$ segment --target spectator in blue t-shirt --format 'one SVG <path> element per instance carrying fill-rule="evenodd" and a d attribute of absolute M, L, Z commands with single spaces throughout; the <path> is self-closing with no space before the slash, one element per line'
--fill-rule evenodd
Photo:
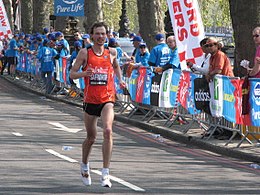
<path fill-rule="evenodd" d="M 142 66 L 144 66 L 148 67 L 149 65 L 148 61 L 149 59 L 150 54 L 147 48 L 147 46 L 145 42 L 141 42 L 139 45 L 140 53 L 140 62 Z"/>
<path fill-rule="evenodd" d="M 49 47 L 48 42 L 49 44 L 49 41 L 45 39 L 43 42 L 43 46 L 40 49 L 37 55 L 37 57 L 41 63 L 41 68 L 40 66 L 41 73 L 41 77 L 43 81 L 46 86 L 46 94 L 50 94 L 52 89 L 52 76 L 54 69 L 54 63 L 53 59 L 57 56 L 57 51 L 54 49 Z M 47 74 L 47 78 L 46 76 Z"/>
<path fill-rule="evenodd" d="M 165 42 L 165 36 L 162 34 L 157 34 L 155 37 L 157 44 L 156 46 L 152 48 L 148 62 L 150 66 L 157 67 L 162 67 L 168 63 L 170 59 L 170 49 L 166 43 Z"/>
<path fill-rule="evenodd" d="M 133 36 L 135 37 L 131 40 L 133 43 L 134 48 L 135 48 L 132 54 L 131 58 L 134 62 L 135 63 L 140 63 L 141 59 L 140 58 L 140 51 L 139 44 L 144 40 L 139 36 Z"/>
<path fill-rule="evenodd" d="M 19 49 L 17 43 L 19 36 L 18 34 L 15 34 L 9 43 L 8 52 L 8 62 L 10 66 L 10 73 L 12 77 L 15 77 L 16 68 L 18 61 L 17 62 L 18 52 Z"/>

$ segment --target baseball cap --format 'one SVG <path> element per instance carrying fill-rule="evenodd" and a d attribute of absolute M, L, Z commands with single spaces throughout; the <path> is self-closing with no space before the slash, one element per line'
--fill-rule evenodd
<path fill-rule="evenodd" d="M 128 36 L 131 38 L 137 35 L 134 33 L 132 33 Z"/>
<path fill-rule="evenodd" d="M 142 40 L 143 39 L 139 36 L 134 36 L 134 38 L 130 41 L 134 41 L 141 42 Z"/>
<path fill-rule="evenodd" d="M 139 47 L 146 47 L 147 46 L 145 42 L 141 42 L 139 45 Z"/>
<path fill-rule="evenodd" d="M 156 34 L 155 39 L 159 41 L 165 40 L 163 39 L 165 38 L 164 34 L 158 33 L 160 34 Z"/>
<path fill-rule="evenodd" d="M 90 35 L 89 34 L 85 34 L 81 37 L 84 39 L 89 39 L 90 37 Z"/>
<path fill-rule="evenodd" d="M 49 31 L 50 30 L 46 27 L 43 29 L 44 33 L 48 33 Z"/>
<path fill-rule="evenodd" d="M 75 41 L 74 43 L 74 47 L 82 47 L 82 45 L 80 41 Z"/>
<path fill-rule="evenodd" d="M 118 41 L 114 38 L 110 38 L 109 40 L 109 44 L 114 44 Z"/>
<path fill-rule="evenodd" d="M 63 34 L 59 31 L 55 33 L 55 37 L 58 37 L 62 35 Z"/>

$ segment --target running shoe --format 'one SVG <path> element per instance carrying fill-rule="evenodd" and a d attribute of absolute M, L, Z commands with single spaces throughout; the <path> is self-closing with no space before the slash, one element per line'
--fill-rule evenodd
<path fill-rule="evenodd" d="M 89 186 L 91 185 L 91 179 L 89 170 L 85 168 L 81 165 L 81 175 L 82 183 L 83 181 L 84 185 Z"/>
<path fill-rule="evenodd" d="M 112 186 L 112 182 L 111 184 L 109 175 L 102 175 L 101 180 L 101 185 L 102 187 L 106 187 L 111 188 Z"/>

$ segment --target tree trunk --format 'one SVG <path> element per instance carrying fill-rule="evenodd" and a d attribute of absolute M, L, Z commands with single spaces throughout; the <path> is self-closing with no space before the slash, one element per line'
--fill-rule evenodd
<path fill-rule="evenodd" d="M 22 21 L 21 19 L 22 30 L 23 32 L 28 33 L 32 33 L 33 21 L 33 7 L 32 0 L 22 0 L 21 3 L 21 11 L 22 9 L 21 15 Z"/>
<path fill-rule="evenodd" d="M 43 33 L 43 28 L 49 26 L 49 20 L 50 8 L 49 10 L 50 4 L 50 0 L 33 0 L 33 32 L 36 32 Z"/>
<path fill-rule="evenodd" d="M 254 42 L 252 38 L 252 31 L 255 27 L 260 26 L 260 0 L 250 0 L 246 1 L 242 0 L 229 0 L 230 6 L 230 13 L 232 20 L 232 24 L 234 33 L 235 45 L 235 53 L 234 72 L 236 76 L 242 76 L 246 73 L 245 69 L 240 67 L 240 64 L 241 60 L 245 59 L 250 60 L 250 64 L 253 65 L 253 60 L 255 53 L 255 47 Z"/>
<path fill-rule="evenodd" d="M 138 11 L 139 21 L 140 31 L 139 31 L 142 37 L 147 44 L 150 50 L 156 44 L 154 38 L 157 33 L 164 33 L 164 22 L 163 13 L 161 10 L 161 1 L 159 0 L 138 0 L 137 3 L 138 7 Z"/>
<path fill-rule="evenodd" d="M 85 0 L 85 4 L 84 2 L 85 8 L 85 18 L 86 16 L 84 23 L 84 27 L 86 32 L 89 32 L 89 29 L 93 23 L 103 21 L 102 1 L 103 0 Z"/>
<path fill-rule="evenodd" d="M 3 0 L 3 4 L 4 4 L 7 15 L 10 25 L 10 26 L 13 32 L 14 27 L 13 26 L 13 12 L 12 1 L 10 0 Z"/>

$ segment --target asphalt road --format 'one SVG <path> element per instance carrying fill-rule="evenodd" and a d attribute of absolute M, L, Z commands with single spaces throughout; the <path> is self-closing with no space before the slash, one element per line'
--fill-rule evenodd
<path fill-rule="evenodd" d="M 99 182 L 102 163 L 101 155 L 102 136 L 101 129 L 99 129 L 98 138 L 91 154 L 91 172 L 93 185 L 89 187 L 84 186 L 80 180 L 79 165 L 81 157 L 81 144 L 86 134 L 83 125 L 81 108 L 52 100 L 22 90 L 10 83 L 0 78 L 0 178 L 0 194 L 9 195 L 24 194 L 22 195 L 55 194 L 162 194 L 260 194 L 260 169 L 249 168 L 252 163 L 225 157 L 203 150 L 168 140 L 127 124 L 115 122 L 114 129 L 114 147 L 111 165 L 111 172 L 113 185 L 111 189 L 101 187 Z"/>

